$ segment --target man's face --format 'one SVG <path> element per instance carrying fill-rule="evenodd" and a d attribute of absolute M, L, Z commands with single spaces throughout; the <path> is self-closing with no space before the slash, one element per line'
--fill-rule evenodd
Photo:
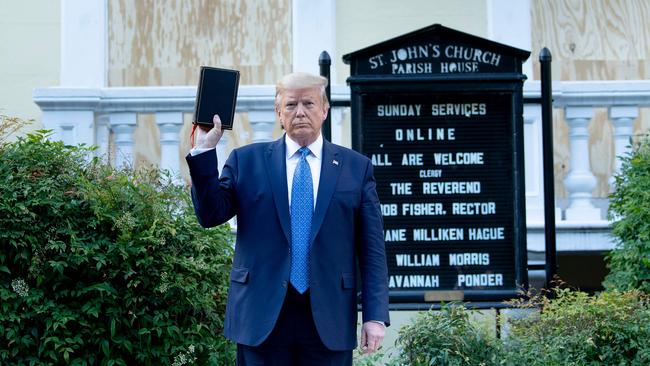
<path fill-rule="evenodd" d="M 317 86 L 312 88 L 296 89 L 286 89 L 281 99 L 281 104 L 276 111 L 281 124 L 291 138 L 302 146 L 307 146 L 316 140 L 320 133 L 323 122 L 327 116 L 328 111 L 323 102 L 320 90 Z"/>

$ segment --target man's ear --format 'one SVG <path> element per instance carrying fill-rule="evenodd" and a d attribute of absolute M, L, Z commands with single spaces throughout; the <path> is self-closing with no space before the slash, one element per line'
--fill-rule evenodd
<path fill-rule="evenodd" d="M 281 116 L 281 112 L 278 105 L 276 104 L 274 108 L 275 110 L 276 115 L 283 129 L 285 129 L 284 128 Z"/>
<path fill-rule="evenodd" d="M 327 118 L 329 109 L 329 106 L 324 106 L 323 111 L 323 121 Z"/>

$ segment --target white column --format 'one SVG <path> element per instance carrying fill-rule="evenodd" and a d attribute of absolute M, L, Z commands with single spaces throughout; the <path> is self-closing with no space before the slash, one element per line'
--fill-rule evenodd
<path fill-rule="evenodd" d="M 61 0 L 61 49 L 60 86 L 106 87 L 107 61 L 107 0 Z"/>
<path fill-rule="evenodd" d="M 592 205 L 591 201 L 593 189 L 596 187 L 597 182 L 595 177 L 590 170 L 589 145 L 589 139 L 588 126 L 593 116 L 593 107 L 587 106 L 588 107 L 567 106 L 565 109 L 565 118 L 569 126 L 570 160 L 570 171 L 565 180 L 566 189 L 570 192 L 569 196 L 570 204 L 566 211 L 566 219 L 574 221 L 587 221 L 600 220 L 600 210 Z"/>
<path fill-rule="evenodd" d="M 104 114 L 99 114 L 96 118 L 95 143 L 98 148 L 95 155 L 104 159 L 108 159 L 109 152 L 110 134 L 110 123 L 108 114 L 102 113 Z"/>
<path fill-rule="evenodd" d="M 531 8 L 531 0 L 487 0 L 487 38 L 491 40 L 525 50 L 532 51 Z M 533 74 L 532 67 L 535 55 L 532 55 L 523 65 L 523 72 L 532 80 Z"/>
<path fill-rule="evenodd" d="M 319 74 L 319 67 L 318 62 L 319 56 L 323 50 L 328 52 L 332 60 L 337 60 L 336 49 L 336 36 L 335 32 L 336 16 L 336 0 L 294 0 L 292 3 L 292 38 L 293 70 Z M 336 80 L 334 62 L 331 71 L 331 80 Z"/>
<path fill-rule="evenodd" d="M 635 120 L 638 116 L 639 106 L 613 106 L 609 108 L 609 118 L 613 125 L 614 129 L 615 158 L 615 162 L 613 174 L 609 179 L 610 189 L 612 188 L 614 181 L 614 176 L 620 172 L 621 164 L 620 156 L 623 156 L 630 151 L 631 145 L 630 139 L 633 133 L 633 125 Z"/>
<path fill-rule="evenodd" d="M 223 134 L 216 147 L 216 151 L 218 163 L 219 172 L 222 172 L 223 168 L 228 157 L 227 153 L 228 153 L 227 149 L 230 138 L 229 134 L 233 131 L 230 131 Z"/>
<path fill-rule="evenodd" d="M 53 131 L 52 139 L 62 141 L 66 144 L 71 145 L 85 144 L 90 146 L 95 144 L 94 135 L 94 114 L 93 110 L 43 110 L 42 117 L 42 121 L 44 129 L 48 129 Z"/>
<path fill-rule="evenodd" d="M 329 112 L 331 116 L 331 142 L 341 145 L 343 144 L 344 136 L 348 131 L 344 131 L 344 121 L 349 120 L 350 107 L 335 107 L 337 108 L 330 107 Z M 333 85 L 331 88 L 331 103 L 335 101 L 350 101 L 350 90 L 348 85 Z"/>
<path fill-rule="evenodd" d="M 342 144 L 342 126 L 344 114 L 344 108 L 330 108 L 329 112 L 331 116 L 331 139 L 333 143 L 340 145 Z"/>
<path fill-rule="evenodd" d="M 137 124 L 137 114 L 133 112 L 127 112 L 123 113 L 111 113 L 109 116 L 110 127 L 114 133 L 116 150 L 115 163 L 115 167 L 124 167 L 122 166 L 133 167 L 134 162 L 133 133 Z"/>
<path fill-rule="evenodd" d="M 173 176 L 177 175 L 180 171 L 180 138 L 179 133 L 183 123 L 183 113 L 179 111 L 177 112 L 159 112 L 155 114 L 155 120 L 160 132 L 161 157 L 160 168 L 162 169 L 169 170 Z"/>
<path fill-rule="evenodd" d="M 271 141 L 273 137 L 272 133 L 276 122 L 274 109 L 273 111 L 272 107 L 269 109 L 251 109 L 248 113 L 250 126 L 253 131 L 252 138 L 252 143 L 259 142 Z"/>
<path fill-rule="evenodd" d="M 524 104 L 524 148 L 525 170 L 526 206 L 526 220 L 529 222 L 544 222 L 544 216 L 543 161 L 542 136 L 542 130 L 541 109 L 540 105 Z M 556 218 L 560 218 L 559 214 Z"/>

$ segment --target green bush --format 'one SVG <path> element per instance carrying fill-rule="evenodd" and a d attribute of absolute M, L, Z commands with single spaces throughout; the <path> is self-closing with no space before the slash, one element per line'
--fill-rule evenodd
<path fill-rule="evenodd" d="M 470 321 L 469 313 L 462 305 L 453 304 L 443 306 L 440 312 L 430 311 L 421 313 L 412 323 L 400 329 L 397 344 L 400 349 L 400 364 L 417 366 L 432 365 L 444 365 L 448 366 L 463 365 L 498 365 L 500 347 L 497 339 L 482 328 Z"/>
<path fill-rule="evenodd" d="M 630 153 L 622 157 L 622 167 L 620 173 L 615 176 L 614 191 L 610 197 L 610 217 L 613 221 L 612 235 L 617 239 L 618 245 L 607 257 L 610 273 L 606 278 L 604 284 L 606 288 L 623 290 L 634 289 L 639 289 L 646 293 L 650 294 L 650 138 L 646 137 L 639 142 Z"/>
<path fill-rule="evenodd" d="M 509 319 L 507 336 L 497 339 L 471 321 L 467 311 L 461 306 L 446 306 L 439 312 L 422 312 L 412 323 L 400 329 L 398 341 L 400 365 L 410 366 L 431 365 L 459 365 L 474 366 L 479 365 L 528 366 L 639 365 L 650 365 L 650 309 L 647 296 L 638 290 L 623 292 L 612 291 L 593 296 L 581 292 L 565 289 L 553 291 L 553 300 L 539 294 L 531 299 L 511 302 L 514 307 L 533 309 L 532 315 L 521 319 Z M 385 364 L 395 365 L 394 359 Z"/>
<path fill-rule="evenodd" d="M 234 347 L 221 336 L 232 253 L 230 230 L 226 225 L 210 230 L 201 229 L 195 218 L 187 190 L 173 184 L 156 170 L 118 171 L 90 157 L 89 149 L 48 141 L 43 131 L 0 146 L 0 365 L 168 365 L 195 364 L 228 365 L 233 363 Z"/>
<path fill-rule="evenodd" d="M 605 292 L 595 296 L 590 296 L 585 293 L 566 289 L 555 291 L 556 298 L 552 300 L 539 297 L 536 305 L 542 310 L 535 316 L 511 321 L 512 329 L 504 344 L 503 364 L 508 365 L 550 366 L 579 365 L 650 365 L 650 311 L 645 295 L 637 291 L 621 292 Z"/>

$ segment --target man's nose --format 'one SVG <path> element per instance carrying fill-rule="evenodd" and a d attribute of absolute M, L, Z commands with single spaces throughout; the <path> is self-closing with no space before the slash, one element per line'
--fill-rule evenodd
<path fill-rule="evenodd" d="M 298 103 L 297 107 L 296 108 L 296 115 L 299 116 L 304 116 L 305 114 L 305 108 L 302 103 Z"/>

